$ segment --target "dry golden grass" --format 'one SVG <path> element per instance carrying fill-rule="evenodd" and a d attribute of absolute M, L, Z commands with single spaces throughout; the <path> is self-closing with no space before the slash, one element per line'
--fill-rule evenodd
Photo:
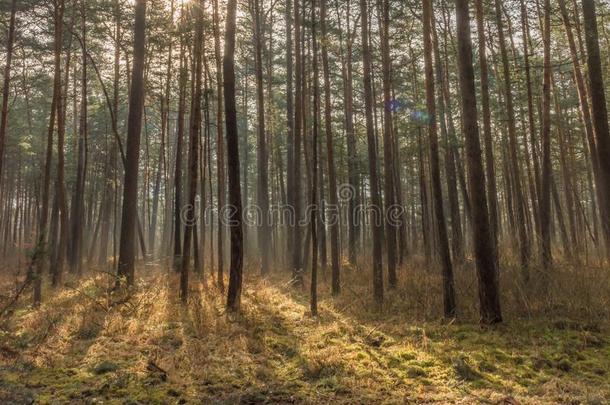
<path fill-rule="evenodd" d="M 136 289 L 128 296 L 109 293 L 113 277 L 96 271 L 80 282 L 68 279 L 67 286 L 51 294 L 39 309 L 31 309 L 25 296 L 11 315 L 0 323 L 0 403 L 26 403 L 33 398 L 38 403 L 346 403 L 508 403 L 512 400 L 525 404 L 570 403 L 604 404 L 610 402 L 610 342 L 607 337 L 610 288 L 607 269 L 566 265 L 555 267 L 552 277 L 542 278 L 534 268 L 530 285 L 522 286 L 516 268 L 504 265 L 502 277 L 505 324 L 484 331 L 477 324 L 476 277 L 470 264 L 455 268 L 460 318 L 448 324 L 441 321 L 439 278 L 435 268 L 416 258 L 400 271 L 400 287 L 387 293 L 383 308 L 375 308 L 371 299 L 369 266 L 362 262 L 358 268 L 343 267 L 343 293 L 335 299 L 329 295 L 327 273 L 320 275 L 320 317 L 310 317 L 307 288 L 301 291 L 289 286 L 289 275 L 276 272 L 264 279 L 255 276 L 255 265 L 249 265 L 243 293 L 243 310 L 238 316 L 224 313 L 224 296 L 212 284 L 193 277 L 188 306 L 179 303 L 177 276 L 157 267 L 140 269 Z"/>

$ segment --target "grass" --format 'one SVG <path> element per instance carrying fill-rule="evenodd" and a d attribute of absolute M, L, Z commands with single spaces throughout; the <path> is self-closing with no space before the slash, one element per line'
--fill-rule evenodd
<path fill-rule="evenodd" d="M 582 318 L 566 316 L 582 305 L 572 299 L 569 305 L 547 296 L 538 303 L 533 293 L 524 290 L 521 304 L 511 301 L 512 288 L 505 293 L 507 322 L 492 329 L 483 329 L 476 323 L 476 306 L 461 295 L 460 320 L 449 323 L 440 321 L 435 275 L 404 276 L 400 288 L 387 294 L 384 308 L 375 308 L 370 300 L 369 287 L 358 270 L 346 268 L 343 294 L 333 299 L 321 281 L 319 317 L 310 317 L 307 292 L 288 287 L 288 276 L 275 274 L 265 279 L 249 276 L 245 281 L 241 314 L 231 315 L 224 312 L 224 296 L 216 288 L 197 279 L 192 280 L 189 304 L 182 307 L 177 296 L 178 279 L 159 270 L 148 268 L 130 297 L 117 297 L 107 293 L 112 281 L 104 273 L 94 273 L 75 287 L 75 282 L 56 292 L 37 310 L 27 306 L 25 297 L 9 318 L 0 323 L 0 402 L 5 403 L 140 403 L 471 403 L 568 403 L 601 404 L 610 402 L 610 345 L 606 313 Z M 469 291 L 469 275 L 457 279 L 458 291 Z M 544 314 L 562 304 L 562 317 Z"/>

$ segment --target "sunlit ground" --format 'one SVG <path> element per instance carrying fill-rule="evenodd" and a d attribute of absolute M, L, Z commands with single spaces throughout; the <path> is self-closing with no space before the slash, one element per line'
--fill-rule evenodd
<path fill-rule="evenodd" d="M 95 271 L 82 283 L 69 282 L 35 311 L 23 302 L 0 326 L 0 397 L 3 403 L 96 403 L 116 403 L 366 403 L 578 403 L 601 404 L 610 402 L 610 346 L 605 319 L 556 316 L 544 319 L 543 308 L 529 319 L 516 315 L 529 309 L 507 308 L 508 322 L 492 330 L 481 330 L 468 307 L 476 302 L 462 300 L 463 321 L 443 324 L 434 309 L 438 304 L 435 276 L 420 275 L 388 295 L 382 313 L 372 305 L 368 284 L 357 283 L 363 270 L 346 269 L 342 296 L 333 300 L 325 287 L 321 288 L 320 317 L 310 317 L 307 290 L 299 291 L 288 285 L 289 275 L 275 274 L 266 280 L 248 276 L 243 293 L 243 314 L 230 317 L 224 310 L 224 298 L 208 279 L 206 285 L 197 278 L 191 280 L 191 296 L 187 308 L 179 305 L 177 277 L 159 266 L 141 269 L 137 289 L 131 297 L 108 294 L 113 277 Z M 459 290 L 468 289 L 471 277 L 464 277 Z"/>

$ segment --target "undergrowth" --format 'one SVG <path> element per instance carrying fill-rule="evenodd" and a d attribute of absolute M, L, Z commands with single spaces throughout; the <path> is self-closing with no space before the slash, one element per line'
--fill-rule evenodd
<path fill-rule="evenodd" d="M 0 403 L 282 403 L 520 403 L 527 404 L 568 403 L 601 404 L 610 402 L 610 342 L 608 338 L 608 290 L 599 269 L 580 270 L 570 266 L 558 267 L 551 281 L 533 278 L 527 287 L 521 284 L 509 265 L 502 272 L 505 323 L 491 329 L 482 329 L 477 323 L 475 274 L 467 263 L 456 270 L 460 318 L 447 322 L 440 318 L 440 292 L 437 272 L 415 262 L 401 271 L 400 288 L 388 291 L 382 309 L 372 303 L 366 263 L 355 269 L 344 265 L 341 296 L 333 298 L 328 291 L 327 272 L 321 271 L 319 316 L 313 319 L 309 313 L 307 289 L 300 290 L 290 286 L 288 274 L 275 273 L 264 279 L 256 277 L 253 265 L 244 284 L 241 314 L 235 315 L 224 312 L 224 297 L 211 280 L 193 277 L 188 305 L 179 304 L 177 275 L 160 268 L 141 268 L 136 289 L 119 294 L 112 291 L 112 275 L 93 271 L 82 281 L 69 280 L 63 288 L 51 293 L 41 307 L 33 310 L 26 295 L 0 323 Z"/>

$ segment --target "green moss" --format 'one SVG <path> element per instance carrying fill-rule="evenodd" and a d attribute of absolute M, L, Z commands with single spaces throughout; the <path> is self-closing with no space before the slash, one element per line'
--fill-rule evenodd
<path fill-rule="evenodd" d="M 95 374 L 99 375 L 107 373 L 116 371 L 119 369 L 119 365 L 111 361 L 106 360 L 99 363 L 95 366 L 93 367 L 91 371 Z"/>
<path fill-rule="evenodd" d="M 469 381 L 473 381 L 477 380 L 481 378 L 481 374 L 471 367 L 466 356 L 462 355 L 454 359 L 453 364 L 453 368 L 456 374 L 457 378 L 462 380 Z"/>
<path fill-rule="evenodd" d="M 492 363 L 484 359 L 480 361 L 479 360 L 478 366 L 479 370 L 483 371 L 484 372 L 495 372 L 497 369 L 497 367 Z"/>
<path fill-rule="evenodd" d="M 280 335 L 269 335 L 264 337 L 264 344 L 272 351 L 282 356 L 290 358 L 297 355 L 297 351 L 295 348 L 295 342 L 288 337 Z"/>
<path fill-rule="evenodd" d="M 403 361 L 408 361 L 416 359 L 417 355 L 415 352 L 409 351 L 405 351 L 401 350 L 396 353 L 396 357 Z"/>
<path fill-rule="evenodd" d="M 561 358 L 555 363 L 555 367 L 560 370 L 564 372 L 570 372 L 573 368 L 572 364 L 569 359 L 565 358 Z"/>
<path fill-rule="evenodd" d="M 414 378 L 425 377 L 427 376 L 427 372 L 423 368 L 416 366 L 410 366 L 409 368 L 408 366 L 406 373 L 409 378 Z"/>

